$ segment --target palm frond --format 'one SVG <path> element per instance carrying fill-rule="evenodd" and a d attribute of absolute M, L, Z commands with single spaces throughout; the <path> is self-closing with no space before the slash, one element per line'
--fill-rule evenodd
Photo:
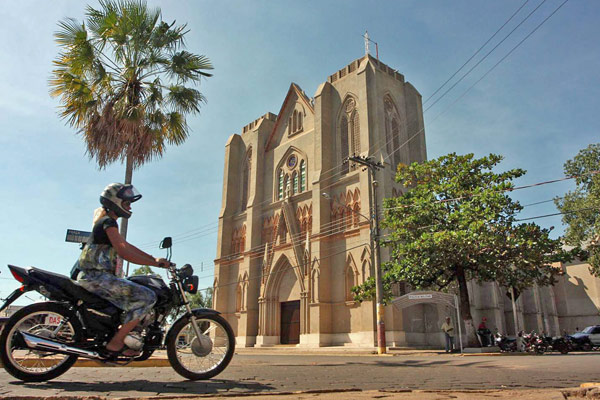
<path fill-rule="evenodd" d="M 193 54 L 186 51 L 181 51 L 173 54 L 171 59 L 171 63 L 167 69 L 167 73 L 170 78 L 178 80 L 185 83 L 187 80 L 198 81 L 202 76 L 209 77 L 213 75 L 202 71 L 203 70 L 210 70 L 214 69 L 207 57 Z"/>
<path fill-rule="evenodd" d="M 167 96 L 167 101 L 170 107 L 177 112 L 186 113 L 195 113 L 199 112 L 199 104 L 205 101 L 205 97 L 197 90 L 191 88 L 187 88 L 183 86 L 174 86 L 176 85 L 170 87 Z"/>
<path fill-rule="evenodd" d="M 187 139 L 188 135 L 188 128 L 186 120 L 183 115 L 177 112 L 172 112 L 166 115 L 167 119 L 164 129 L 163 133 L 169 144 L 178 145 L 182 143 Z"/>

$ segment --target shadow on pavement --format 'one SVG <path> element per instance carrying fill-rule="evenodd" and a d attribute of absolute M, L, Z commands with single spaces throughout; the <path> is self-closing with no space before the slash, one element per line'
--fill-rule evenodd
<path fill-rule="evenodd" d="M 19 381 L 10 382 L 11 384 L 18 385 L 31 389 L 37 389 L 42 390 L 47 389 L 62 390 L 67 394 L 70 392 L 81 392 L 94 393 L 103 395 L 113 392 L 137 392 L 155 394 L 209 394 L 227 391 L 233 391 L 237 393 L 264 391 L 274 390 L 274 387 L 256 382 L 243 382 L 231 380 L 214 379 L 207 381 L 199 381 L 161 382 L 145 380 L 138 380 L 107 382 L 55 381 L 39 383 L 26 383 Z"/>
<path fill-rule="evenodd" d="M 364 366 L 370 366 L 393 367 L 399 368 L 404 367 L 426 367 L 440 365 L 449 365 L 453 367 L 467 367 L 479 365 L 483 366 L 489 362 L 487 361 L 476 361 L 464 363 L 457 362 L 456 360 L 438 360 L 434 361 L 412 360 L 392 361 L 378 360 L 376 361 L 354 362 L 326 363 L 296 364 L 285 364 L 279 363 L 273 364 L 273 366 L 282 367 L 308 367 L 312 368 L 319 367 L 328 367 L 326 368 L 337 367 L 346 368 L 353 365 Z"/>

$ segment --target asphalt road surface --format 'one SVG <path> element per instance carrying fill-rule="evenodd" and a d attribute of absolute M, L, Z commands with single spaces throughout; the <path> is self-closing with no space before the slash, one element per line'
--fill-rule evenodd
<path fill-rule="evenodd" d="M 45 383 L 21 383 L 0 369 L 0 396 L 28 396 L 39 397 L 64 395 L 102 395 L 112 397 L 163 396 L 221 393 L 273 392 L 307 390 L 355 389 L 370 390 L 384 389 L 393 391 L 401 389 L 458 390 L 555 388 L 575 387 L 584 382 L 600 382 L 600 353 L 581 353 L 568 355 L 550 354 L 539 356 L 458 356 L 454 355 L 400 356 L 269 355 L 236 354 L 230 366 L 220 375 L 209 381 L 190 382 L 185 380 L 168 367 L 152 368 L 111 367 L 107 368 L 74 368 L 59 378 Z"/>

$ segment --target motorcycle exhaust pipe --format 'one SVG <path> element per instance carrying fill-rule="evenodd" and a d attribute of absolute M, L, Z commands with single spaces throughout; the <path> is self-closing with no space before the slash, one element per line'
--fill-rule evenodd
<path fill-rule="evenodd" d="M 56 342 L 49 339 L 21 331 L 19 331 L 26 346 L 31 349 L 49 351 L 69 355 L 75 355 L 87 358 L 96 359 L 100 359 L 101 357 L 98 353 L 66 345 L 62 343 Z"/>

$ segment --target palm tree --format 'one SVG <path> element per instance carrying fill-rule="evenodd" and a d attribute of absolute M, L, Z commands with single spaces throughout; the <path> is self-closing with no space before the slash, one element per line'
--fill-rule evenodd
<path fill-rule="evenodd" d="M 190 134 L 185 115 L 197 113 L 205 98 L 194 86 L 199 85 L 201 78 L 213 76 L 205 71 L 213 68 L 209 58 L 185 51 L 184 36 L 188 31 L 185 25 L 163 22 L 160 9 L 149 9 L 145 1 L 129 0 L 100 0 L 100 6 L 97 10 L 88 5 L 84 22 L 69 18 L 60 22 L 55 38 L 61 50 L 54 62 L 55 68 L 50 79 L 51 95 L 60 98 L 60 115 L 84 137 L 90 159 L 95 159 L 100 170 L 116 161 L 126 162 L 125 183 L 131 183 L 132 171 L 147 162 L 162 156 L 167 144 L 180 145 Z M 120 232 L 126 237 L 127 225 L 124 219 Z"/>

